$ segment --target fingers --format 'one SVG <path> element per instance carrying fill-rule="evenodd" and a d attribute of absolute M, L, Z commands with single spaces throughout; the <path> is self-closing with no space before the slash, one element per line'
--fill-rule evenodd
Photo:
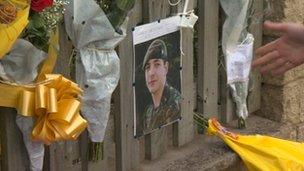
<path fill-rule="evenodd" d="M 258 66 L 262 66 L 265 65 L 273 60 L 277 58 L 279 58 L 279 54 L 278 51 L 274 50 L 276 51 L 272 51 L 261 57 L 257 59 L 253 62 L 252 67 L 254 68 Z"/>
<path fill-rule="evenodd" d="M 264 27 L 265 29 L 277 32 L 284 33 L 288 31 L 289 23 L 276 23 L 268 21 L 265 21 L 264 23 Z"/>
<path fill-rule="evenodd" d="M 284 36 L 259 48 L 256 51 L 256 56 L 260 56 L 260 57 L 254 60 L 252 66 L 254 68 L 259 66 L 262 74 L 267 74 L 270 70 L 273 75 L 277 75 L 282 74 L 289 70 L 293 68 L 297 65 L 290 62 L 286 62 L 287 58 L 284 58 L 288 56 L 283 56 L 281 55 L 286 53 L 286 49 L 282 48 L 282 45 L 288 45 L 287 41 L 283 38 L 285 38 L 292 41 L 296 39 L 296 40 L 303 35 L 304 27 L 290 23 L 275 23 L 267 21 L 264 24 L 265 29 L 275 32 L 278 32 L 283 33 Z"/>
<path fill-rule="evenodd" d="M 285 64 L 278 68 L 272 71 L 272 74 L 275 75 L 280 75 L 295 67 L 297 65 L 292 64 L 294 63 L 289 62 L 285 62 Z"/>
<path fill-rule="evenodd" d="M 270 71 L 277 70 L 284 65 L 285 65 L 286 62 L 287 61 L 282 58 L 280 58 L 276 60 L 262 67 L 261 66 L 260 72 L 263 74 L 269 73 Z"/>
<path fill-rule="evenodd" d="M 263 56 L 268 53 L 275 50 L 277 46 L 276 44 L 278 40 L 274 40 L 276 41 L 273 41 L 259 48 L 255 51 L 255 55 L 258 56 Z"/>

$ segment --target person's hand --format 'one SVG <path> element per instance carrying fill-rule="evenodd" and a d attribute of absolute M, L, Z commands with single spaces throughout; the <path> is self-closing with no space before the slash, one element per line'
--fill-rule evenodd
<path fill-rule="evenodd" d="M 252 67 L 254 68 L 259 67 L 262 74 L 270 73 L 274 75 L 282 74 L 291 69 L 303 63 L 304 63 L 304 26 L 299 24 L 291 23 L 281 23 L 265 22 L 264 25 L 265 29 L 275 32 L 281 33 L 282 35 L 281 37 L 257 49 L 255 54 L 256 58 L 253 62 Z"/>

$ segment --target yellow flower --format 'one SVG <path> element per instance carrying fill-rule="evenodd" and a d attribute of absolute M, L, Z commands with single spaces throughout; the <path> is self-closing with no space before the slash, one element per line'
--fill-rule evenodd
<path fill-rule="evenodd" d="M 17 11 L 16 6 L 8 2 L 4 2 L 6 3 L 0 4 L 0 23 L 5 24 L 9 24 L 13 22 L 16 18 L 17 14 Z"/>

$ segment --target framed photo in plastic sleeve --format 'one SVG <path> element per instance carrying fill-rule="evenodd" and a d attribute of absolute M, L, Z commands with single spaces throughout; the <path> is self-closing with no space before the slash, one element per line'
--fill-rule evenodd
<path fill-rule="evenodd" d="M 162 127 L 180 120 L 181 116 L 181 68 L 180 31 L 179 27 L 180 21 L 180 17 L 172 17 L 166 19 L 136 27 L 133 30 L 134 63 L 133 73 L 134 103 L 134 136 L 137 137 L 150 133 Z"/>

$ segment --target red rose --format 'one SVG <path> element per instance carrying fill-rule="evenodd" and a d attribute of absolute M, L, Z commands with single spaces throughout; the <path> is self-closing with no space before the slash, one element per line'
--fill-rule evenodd
<path fill-rule="evenodd" d="M 33 11 L 40 12 L 47 7 L 52 6 L 53 4 L 53 0 L 31 0 L 31 8 Z"/>

